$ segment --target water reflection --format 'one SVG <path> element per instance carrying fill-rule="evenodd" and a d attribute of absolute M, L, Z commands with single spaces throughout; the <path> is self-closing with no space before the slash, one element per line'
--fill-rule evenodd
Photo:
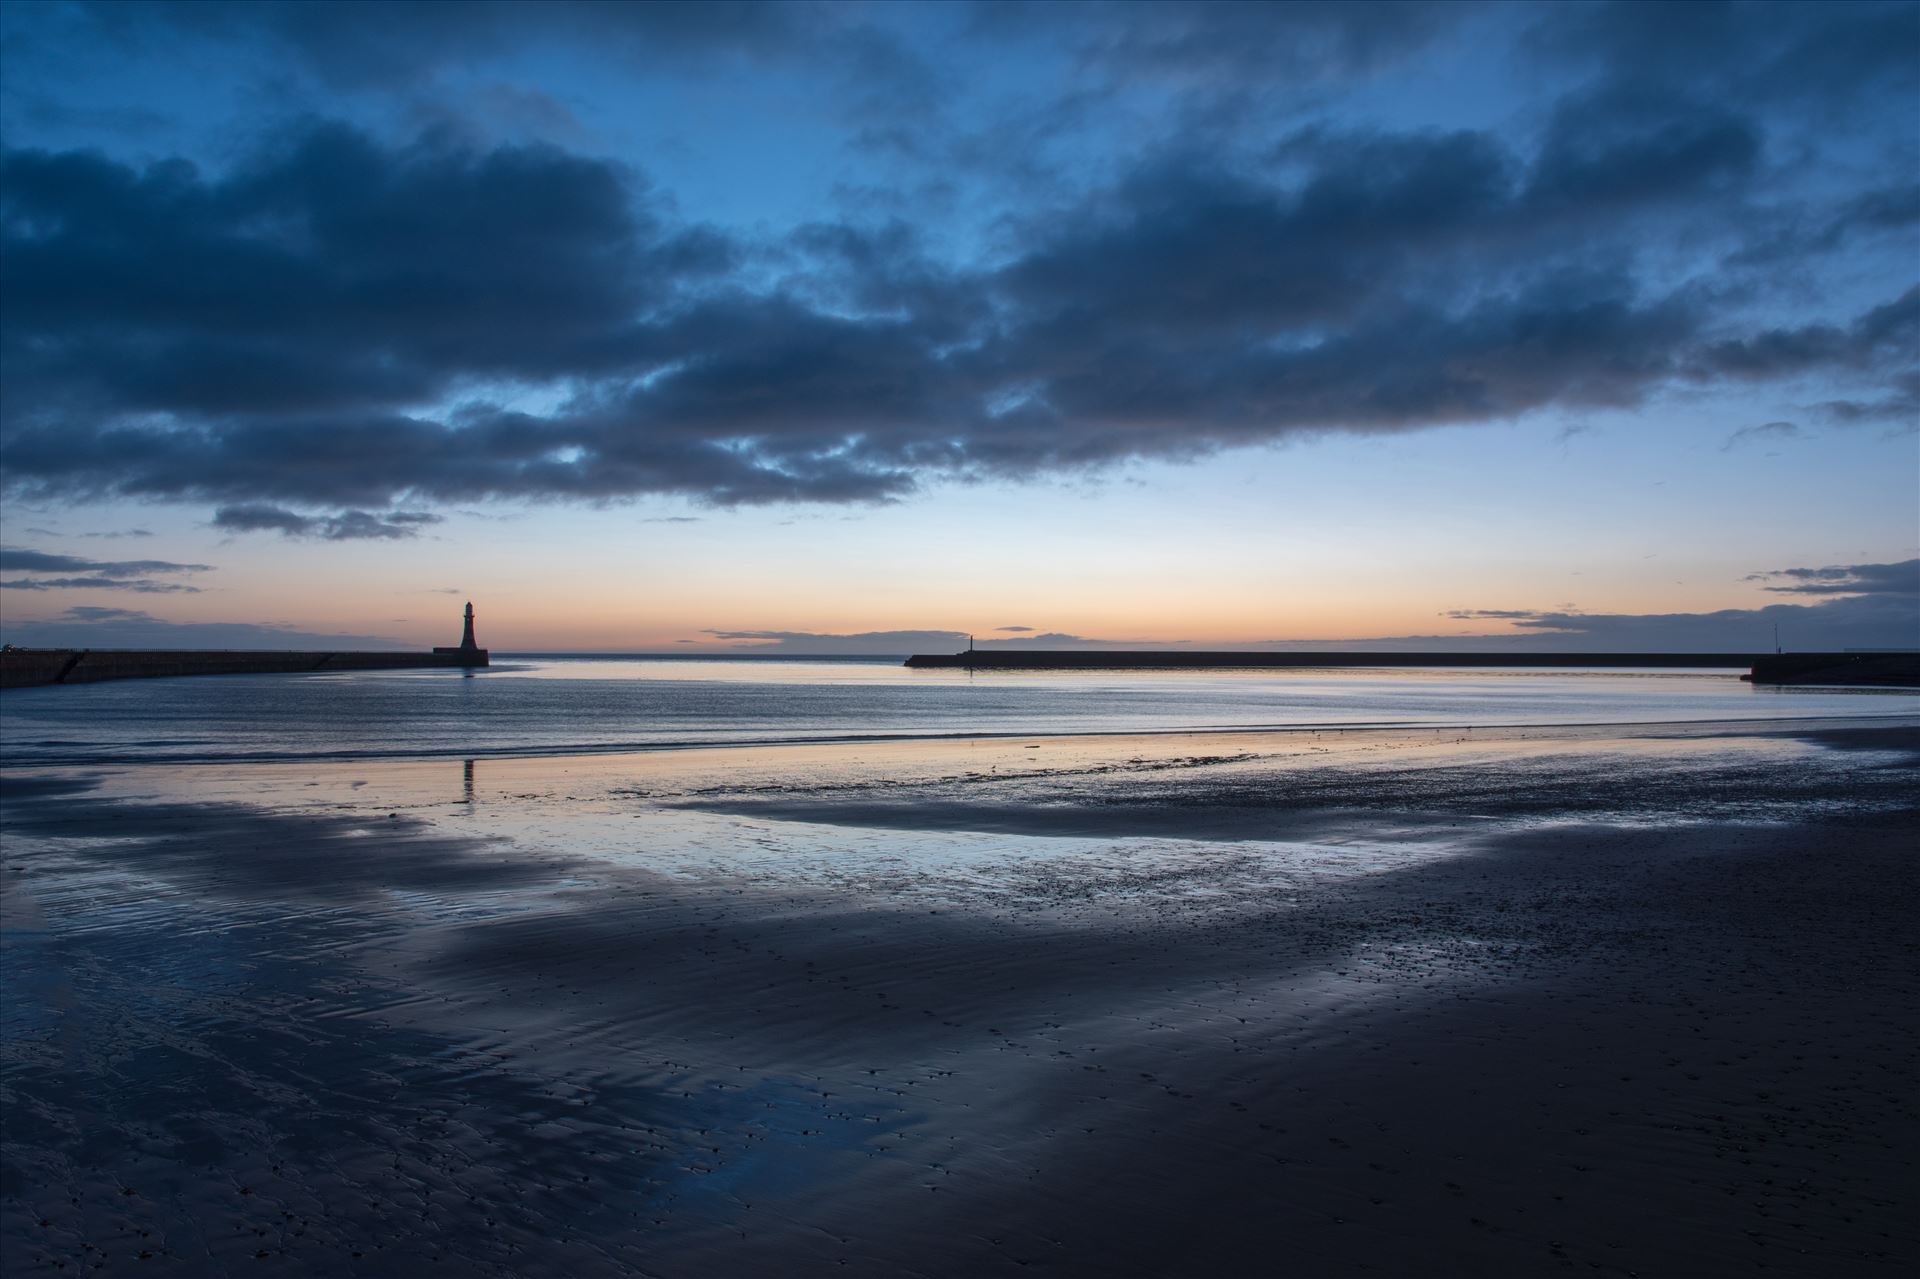
<path fill-rule="evenodd" d="M 10 764 L 54 765 L 425 756 L 460 759 L 532 753 L 579 754 L 651 748 L 959 735 L 1120 733 L 1292 727 L 1628 723 L 1920 713 L 1913 690 L 1797 690 L 1760 695 L 1729 672 L 1583 672 L 1442 670 L 1038 673 L 915 672 L 879 663 L 725 663 L 547 660 L 457 683 L 444 670 L 132 681 L 77 687 L 10 690 L 0 726 L 0 757 Z"/>

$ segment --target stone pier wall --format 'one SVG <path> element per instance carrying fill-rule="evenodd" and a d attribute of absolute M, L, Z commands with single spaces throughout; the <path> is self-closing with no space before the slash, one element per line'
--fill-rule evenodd
<path fill-rule="evenodd" d="M 0 652 L 0 689 L 52 684 L 78 684 L 120 679 L 224 674 L 285 673 L 441 667 L 483 667 L 489 664 L 486 649 L 428 653 L 363 651 L 243 651 L 75 650 L 11 650 Z"/>

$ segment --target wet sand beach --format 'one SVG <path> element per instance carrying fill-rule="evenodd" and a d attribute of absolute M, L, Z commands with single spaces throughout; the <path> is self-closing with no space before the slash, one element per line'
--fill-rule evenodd
<path fill-rule="evenodd" d="M 1903 1274 L 1920 1258 L 1913 1162 L 1920 1063 L 1919 727 L 1888 720 L 1786 724 L 1028 739 L 495 760 L 9 771 L 4 777 L 4 1262 L 8 1273 L 479 1275 Z"/>

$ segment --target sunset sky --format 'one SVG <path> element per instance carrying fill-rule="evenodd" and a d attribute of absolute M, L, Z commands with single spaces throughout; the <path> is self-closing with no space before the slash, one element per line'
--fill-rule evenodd
<path fill-rule="evenodd" d="M 0 8 L 0 630 L 10 642 L 185 647 L 454 642 L 467 598 L 495 650 L 904 652 L 953 642 L 1262 644 L 1350 640 L 1587 648 L 1770 648 L 1776 621 L 1788 648 L 1920 645 L 1920 9 L 1913 5 L 1103 4 L 39 4 Z"/>

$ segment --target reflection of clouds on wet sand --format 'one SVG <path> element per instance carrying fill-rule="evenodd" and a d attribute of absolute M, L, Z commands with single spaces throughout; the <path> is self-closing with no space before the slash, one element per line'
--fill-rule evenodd
<path fill-rule="evenodd" d="M 9 777 L 7 893 L 7 1253 L 35 1266 L 141 1254 L 227 1268 L 270 1257 L 298 1273 L 413 1274 L 437 1258 L 464 1273 L 936 1273 L 1241 1271 L 1271 1261 L 1276 1231 L 1306 1272 L 1424 1270 L 1438 1254 L 1484 1274 L 1569 1264 L 1710 1274 L 1725 1264 L 1728 1232 L 1820 1264 L 1896 1255 L 1910 1235 L 1889 1216 L 1899 1155 L 1878 1081 L 1915 1065 L 1915 1034 L 1881 1014 L 1910 1000 L 1914 873 L 1907 853 L 1912 735 L 1882 728 L 1816 746 L 1790 738 L 1497 736 L 1440 744 L 1402 734 L 1328 741 L 1044 743 L 623 757 Z"/>

